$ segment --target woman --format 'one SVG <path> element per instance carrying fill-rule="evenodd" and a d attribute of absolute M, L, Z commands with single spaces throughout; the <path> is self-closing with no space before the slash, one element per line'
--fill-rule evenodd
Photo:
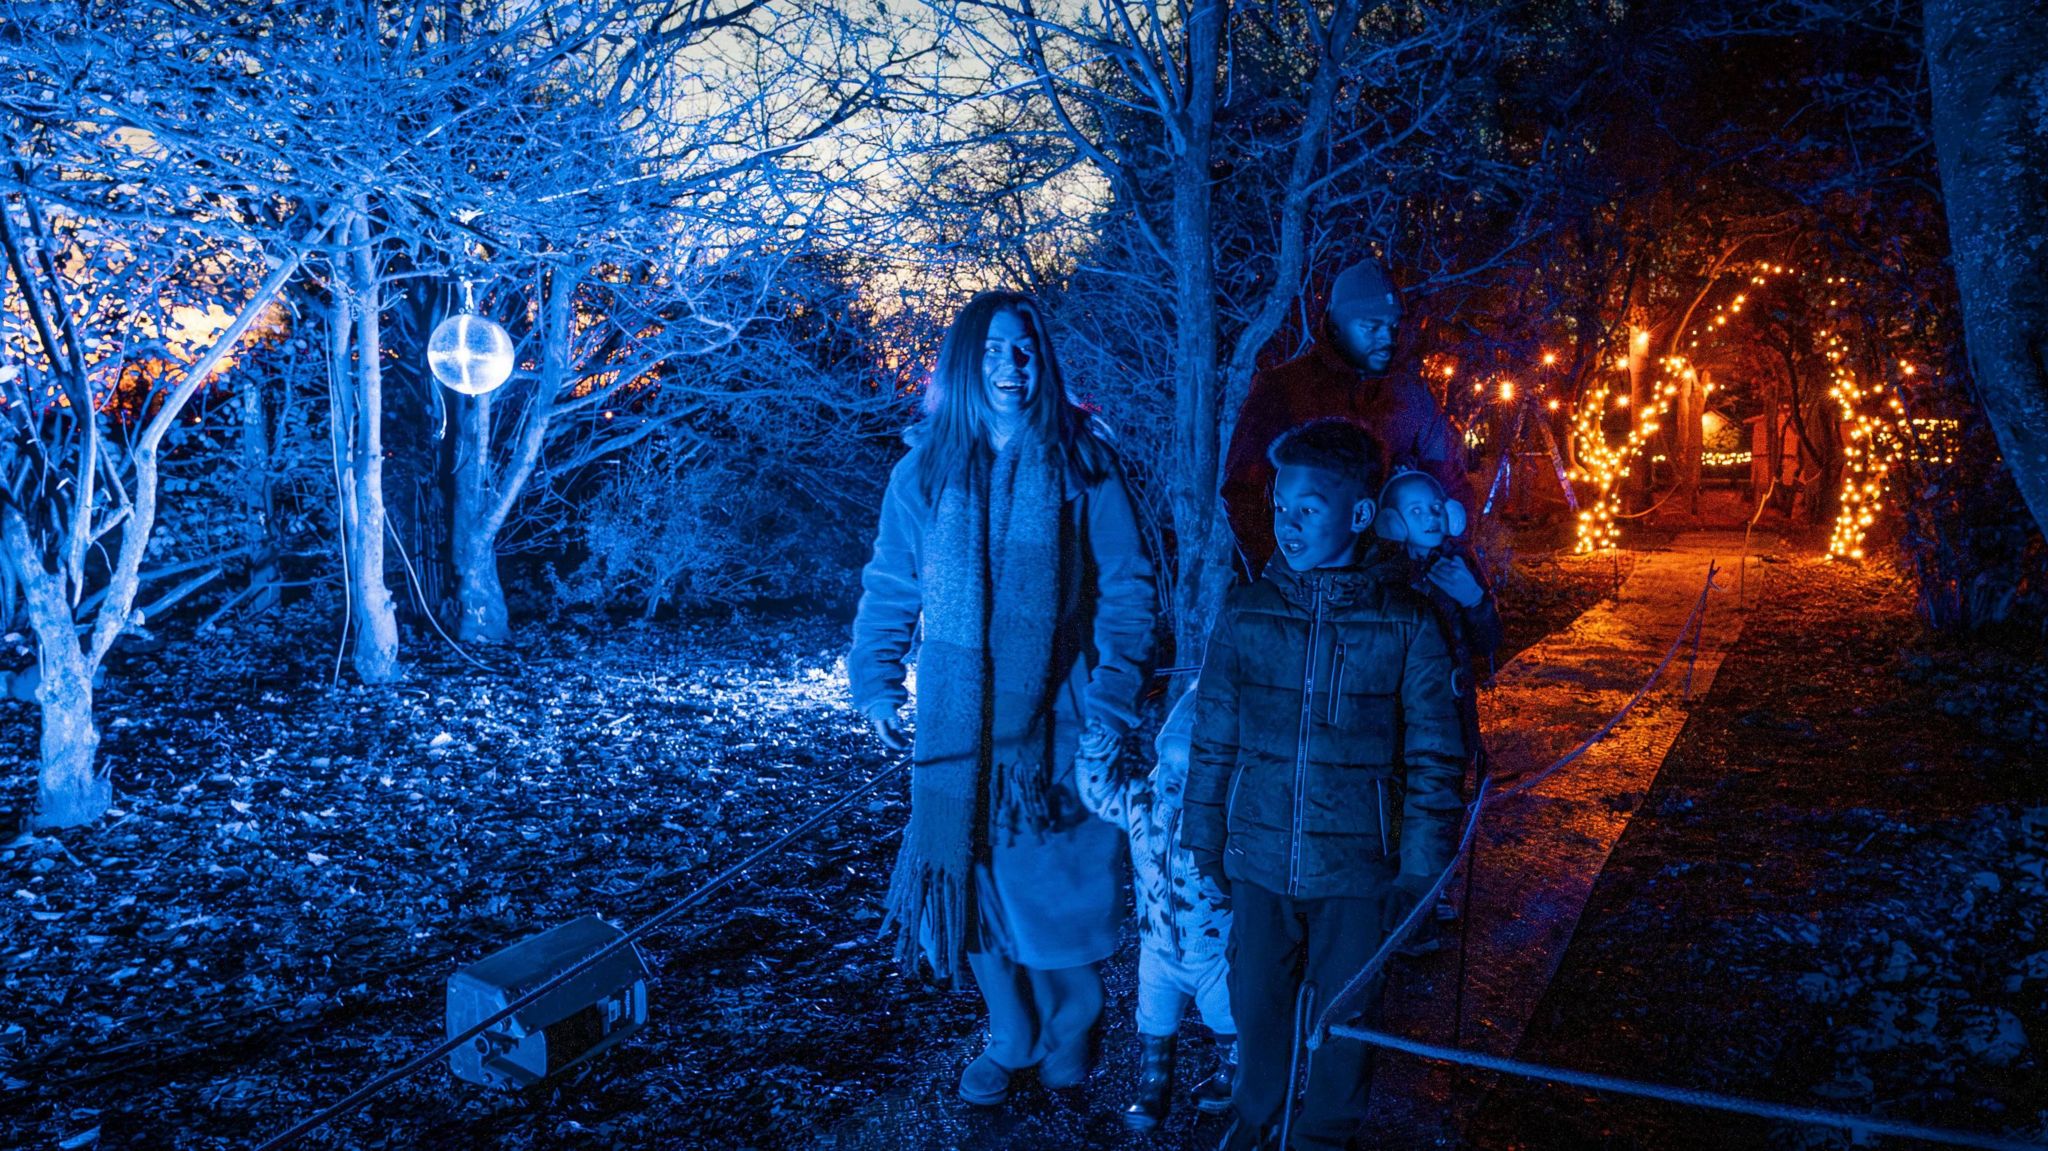
<path fill-rule="evenodd" d="M 986 1106 L 1004 1099 L 1013 1070 L 1036 1065 L 1044 1085 L 1065 1088 L 1083 1080 L 1104 995 L 1096 965 L 1112 953 L 1118 934 L 1123 841 L 1117 829 L 1089 814 L 1075 788 L 1075 758 L 1113 759 L 1132 725 L 1153 642 L 1155 590 L 1131 501 L 1111 447 L 1067 393 L 1036 306 L 1020 293 L 985 291 L 962 308 L 943 340 L 923 420 L 904 437 L 911 446 L 890 477 L 848 658 L 854 702 L 892 751 L 908 746 L 903 721 L 905 662 L 921 614 L 923 621 L 910 817 L 888 893 L 886 926 L 896 927 L 899 961 L 913 969 L 920 952 L 938 977 L 958 982 L 963 956 L 986 1002 L 990 1043 L 961 1076 L 961 1097 Z"/>

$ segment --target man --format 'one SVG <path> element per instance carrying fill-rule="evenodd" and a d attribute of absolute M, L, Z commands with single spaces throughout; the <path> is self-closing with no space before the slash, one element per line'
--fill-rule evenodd
<path fill-rule="evenodd" d="M 1409 467 L 1435 476 L 1448 496 L 1473 509 L 1473 493 L 1464 470 L 1462 447 L 1433 395 L 1417 379 L 1389 377 L 1402 311 L 1398 293 L 1378 263 L 1368 258 L 1342 271 L 1333 282 L 1324 320 L 1311 347 L 1298 358 L 1256 375 L 1236 423 L 1227 458 L 1222 492 L 1248 579 L 1255 579 L 1274 552 L 1269 491 L 1274 472 L 1266 451 L 1282 432 L 1320 418 L 1341 417 L 1362 425 L 1381 441 L 1389 467 Z"/>

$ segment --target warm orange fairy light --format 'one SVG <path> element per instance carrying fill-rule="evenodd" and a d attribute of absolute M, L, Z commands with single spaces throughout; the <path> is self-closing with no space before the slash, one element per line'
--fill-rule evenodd
<path fill-rule="evenodd" d="M 1542 357 L 1542 361 L 1544 365 L 1549 366 L 1555 365 L 1557 358 L 1556 352 L 1545 352 Z"/>
<path fill-rule="evenodd" d="M 1508 402 L 1514 400 L 1515 388 L 1512 380 L 1502 379 L 1499 388 L 1499 397 L 1501 401 Z"/>
<path fill-rule="evenodd" d="M 1560 406 L 1560 401 L 1555 398 L 1551 398 L 1547 404 L 1548 410 L 1553 411 L 1559 410 Z"/>
<path fill-rule="evenodd" d="M 1578 517 L 1576 551 L 1582 554 L 1619 545 L 1619 523 L 1620 483 L 1631 475 L 1631 463 L 1659 429 L 1658 420 L 1666 406 L 1658 396 L 1675 392 L 1675 385 L 1666 384 L 1661 390 L 1654 390 L 1648 403 L 1637 415 L 1638 419 L 1619 443 L 1609 442 L 1602 423 L 1602 415 L 1608 408 L 1610 388 L 1603 385 L 1594 390 L 1575 414 L 1573 432 L 1579 464 L 1596 486 L 1596 493 Z M 1658 364 L 1666 374 L 1688 369 L 1683 359 L 1665 356 Z M 1629 396 L 1624 392 L 1613 397 L 1614 407 L 1628 408 Z"/>
<path fill-rule="evenodd" d="M 1447 379 L 1451 378 L 1455 375 L 1455 370 L 1454 366 L 1446 365 L 1442 370 L 1442 375 Z"/>

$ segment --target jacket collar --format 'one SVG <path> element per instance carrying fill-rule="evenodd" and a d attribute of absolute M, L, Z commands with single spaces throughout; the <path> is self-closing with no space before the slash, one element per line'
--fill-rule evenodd
<path fill-rule="evenodd" d="M 1264 569 L 1263 578 L 1272 583 L 1290 604 L 1305 608 L 1317 597 L 1335 606 L 1347 606 L 1391 583 L 1406 582 L 1405 559 L 1370 535 L 1361 537 L 1350 562 L 1344 566 L 1319 568 L 1304 572 L 1296 571 L 1287 564 L 1283 555 L 1276 552 Z"/>
<path fill-rule="evenodd" d="M 1327 373 L 1344 379 L 1354 384 L 1362 385 L 1373 378 L 1346 359 L 1336 345 L 1334 335 L 1325 327 L 1311 343 L 1311 353 L 1319 369 Z"/>

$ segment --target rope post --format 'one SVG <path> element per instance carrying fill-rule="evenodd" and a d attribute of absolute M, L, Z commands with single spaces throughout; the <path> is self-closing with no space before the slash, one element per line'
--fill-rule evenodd
<path fill-rule="evenodd" d="M 1452 1040 L 1453 1046 L 1462 1046 L 1462 1027 L 1467 977 L 1467 958 L 1471 918 L 1473 913 L 1472 894 L 1480 846 L 1476 832 L 1465 864 L 1466 868 L 1459 908 L 1459 934 L 1458 957 L 1454 990 L 1454 1018 Z"/>
<path fill-rule="evenodd" d="M 1313 1051 L 1308 1048 L 1308 1035 L 1313 1030 L 1318 988 L 1314 981 L 1304 980 L 1297 992 L 1294 1015 L 1293 1040 L 1290 1051 L 1287 1094 L 1280 1125 L 1279 1146 L 1284 1149 L 1290 1146 L 1291 1128 L 1299 1096 L 1305 1092 L 1306 1086 L 1298 1084 L 1306 1054 L 1306 1064 L 1312 1069 Z"/>

